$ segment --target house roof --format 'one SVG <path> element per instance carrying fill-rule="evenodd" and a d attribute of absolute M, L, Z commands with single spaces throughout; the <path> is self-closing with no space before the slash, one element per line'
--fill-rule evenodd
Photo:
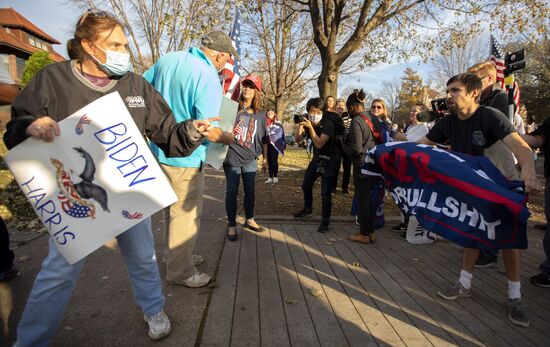
<path fill-rule="evenodd" d="M 42 49 L 35 47 L 24 41 L 21 41 L 17 36 L 12 33 L 8 33 L 4 28 L 6 27 L 19 29 L 29 31 L 45 40 L 46 41 L 52 44 L 59 44 L 61 43 L 48 35 L 11 8 L 8 9 L 4 8 L 0 8 L 0 27 L 0 45 L 8 46 L 30 54 L 35 52 L 42 51 Z M 47 52 L 54 61 L 62 61 L 66 59 L 54 50 L 52 49 Z"/>
<path fill-rule="evenodd" d="M 42 30 L 21 15 L 11 7 L 9 8 L 0 8 L 0 23 L 3 27 L 16 28 L 22 29 L 33 33 L 46 41 L 52 44 L 60 44 L 60 42 L 50 36 Z"/>

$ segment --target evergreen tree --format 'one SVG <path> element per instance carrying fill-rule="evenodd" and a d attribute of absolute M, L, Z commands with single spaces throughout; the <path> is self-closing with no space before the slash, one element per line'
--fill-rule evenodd
<path fill-rule="evenodd" d="M 401 79 L 401 85 L 398 98 L 399 102 L 398 103 L 399 106 L 396 113 L 395 113 L 393 121 L 402 124 L 406 123 L 408 119 L 408 115 L 412 106 L 418 103 L 422 103 L 424 98 L 424 90 L 422 77 L 416 71 L 411 68 L 407 68 L 404 72 L 403 76 Z"/>
<path fill-rule="evenodd" d="M 26 62 L 21 81 L 20 85 L 23 89 L 25 87 L 36 73 L 46 66 L 51 64 L 55 62 L 50 58 L 50 57 L 48 52 L 44 51 L 39 51 L 32 54 Z"/>

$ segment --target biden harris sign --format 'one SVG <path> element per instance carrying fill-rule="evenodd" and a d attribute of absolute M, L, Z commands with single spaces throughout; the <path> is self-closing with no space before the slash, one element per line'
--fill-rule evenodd
<path fill-rule="evenodd" d="M 96 100 L 59 123 L 61 134 L 51 143 L 29 138 L 9 151 L 5 160 L 21 189 L 48 230 L 57 247 L 69 263 L 73 264 L 97 249 L 111 239 L 163 208 L 175 202 L 177 198 L 133 120 L 119 94 L 115 92 Z"/>

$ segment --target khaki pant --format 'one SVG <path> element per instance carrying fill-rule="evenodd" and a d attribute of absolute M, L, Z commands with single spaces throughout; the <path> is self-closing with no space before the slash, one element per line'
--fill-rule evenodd
<path fill-rule="evenodd" d="M 168 282 L 179 283 L 195 274 L 197 270 L 194 264 L 193 255 L 197 234 L 200 227 L 200 221 L 202 213 L 204 189 L 205 189 L 205 178 L 204 171 L 200 172 L 198 168 L 186 168 L 176 167 L 160 164 L 163 170 L 167 176 L 179 200 L 164 211 L 169 210 L 169 220 L 166 256 L 166 278 Z"/>

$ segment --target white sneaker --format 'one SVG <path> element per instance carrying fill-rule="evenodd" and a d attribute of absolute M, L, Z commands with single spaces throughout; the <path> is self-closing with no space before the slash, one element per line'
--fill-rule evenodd
<path fill-rule="evenodd" d="M 205 286 L 210 282 L 211 278 L 210 276 L 203 272 L 197 271 L 194 275 L 187 279 L 183 281 L 183 285 L 190 288 L 197 288 Z"/>
<path fill-rule="evenodd" d="M 171 331 L 171 324 L 169 319 L 163 310 L 158 313 L 159 314 L 148 316 L 144 314 L 144 322 L 148 323 L 149 329 L 148 333 L 149 337 L 153 340 L 158 340 L 163 338 L 169 335 Z"/>
<path fill-rule="evenodd" d="M 269 178 L 264 182 L 267 184 L 273 183 L 273 178 Z"/>
<path fill-rule="evenodd" d="M 279 181 L 278 177 L 274 177 L 273 179 L 273 183 L 278 183 Z"/>

